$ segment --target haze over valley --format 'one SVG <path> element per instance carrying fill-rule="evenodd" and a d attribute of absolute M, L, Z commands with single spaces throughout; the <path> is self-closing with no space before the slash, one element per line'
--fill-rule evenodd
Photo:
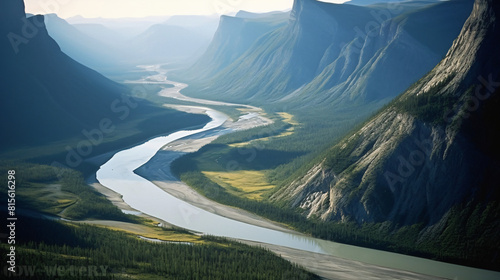
<path fill-rule="evenodd" d="M 3 224 L 0 239 L 3 279 L 142 279 L 500 279 L 500 194 L 496 177 L 500 169 L 499 133 L 500 125 L 498 88 L 500 84 L 500 2 L 493 0 L 367 0 L 337 1 L 298 0 L 290 1 L 207 1 L 125 3 L 118 7 L 115 1 L 54 3 L 51 7 L 32 1 L 10 0 L 0 2 L 1 175 L 0 208 Z"/>

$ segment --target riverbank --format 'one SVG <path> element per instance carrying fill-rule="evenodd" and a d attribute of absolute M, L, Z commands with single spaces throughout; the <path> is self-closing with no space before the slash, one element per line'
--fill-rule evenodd
<path fill-rule="evenodd" d="M 428 280 L 447 279 L 442 278 L 389 268 L 341 258 L 323 254 L 319 254 L 276 245 L 240 240 L 240 242 L 253 246 L 263 247 L 271 251 L 290 262 L 298 264 L 307 270 L 325 279 L 332 279 L 355 280 L 363 279 L 378 280 L 398 279 L 413 280 Z"/>
<path fill-rule="evenodd" d="M 129 159 L 135 161 L 133 155 L 122 158 L 107 168 L 108 176 L 104 177 L 111 182 L 119 180 L 117 188 L 125 191 L 129 197 L 136 196 L 140 193 L 141 197 L 133 197 L 133 203 L 139 208 L 143 208 L 153 216 L 168 219 L 174 219 L 173 223 L 198 231 L 235 238 L 239 240 L 245 239 L 265 241 L 254 243 L 267 248 L 286 258 L 291 261 L 319 274 L 328 279 L 362 279 L 366 278 L 381 279 L 439 279 L 439 278 L 398 270 L 401 269 L 418 271 L 424 273 L 429 272 L 422 267 L 412 268 L 413 261 L 408 261 L 410 257 L 372 250 L 375 259 L 358 258 L 370 249 L 356 248 L 349 254 L 345 255 L 342 250 L 347 249 L 351 250 L 350 246 L 324 241 L 329 245 L 328 256 L 320 245 L 318 241 L 301 237 L 303 236 L 281 226 L 241 210 L 219 204 L 205 198 L 175 178 L 170 172 L 170 163 L 176 158 L 186 153 L 195 151 L 214 140 L 218 135 L 240 129 L 256 127 L 268 123 L 264 116 L 254 112 L 237 121 L 226 120 L 223 125 L 214 129 L 205 130 L 187 137 L 168 142 L 137 170 L 139 166 L 131 168 L 119 164 Z M 136 189 L 138 177 L 130 176 L 130 182 L 120 175 L 131 175 L 126 170 L 133 171 L 147 179 L 146 185 Z M 194 112 L 208 108 L 193 106 L 175 106 L 179 109 Z M 300 250 L 288 248 L 291 240 L 296 241 Z M 114 195 L 117 202 L 124 199 L 118 193 L 108 193 Z M 376 258 L 383 256 L 392 256 L 381 263 Z M 227 221 L 221 217 L 228 218 L 232 221 L 229 226 L 224 225 Z M 380 265 L 371 265 L 358 261 L 359 259 Z M 400 260 L 406 262 L 404 268 L 397 264 Z M 257 230 L 257 236 L 250 234 L 252 230 Z M 139 150 L 134 155 L 141 155 L 143 151 Z M 166 194 L 173 196 L 175 200 L 170 199 Z M 383 267 L 385 266 L 398 267 L 399 269 Z M 267 230 L 255 229 L 251 225 Z M 119 173 L 115 168 L 123 168 Z M 126 187 L 121 186 L 128 183 L 132 183 Z M 280 245 L 268 245 L 273 242 Z M 344 257 L 354 259 L 350 260 L 343 259 Z M 212 218 L 208 213 L 215 214 Z M 130 188 L 136 188 L 134 193 Z M 285 236 L 290 233 L 294 236 Z"/>
<path fill-rule="evenodd" d="M 224 131 L 231 131 L 244 130 L 267 125 L 272 123 L 271 120 L 259 114 L 253 114 L 249 117 L 243 117 L 236 121 L 228 120 L 218 129 L 221 133 L 215 133 L 219 135 L 204 137 L 199 137 L 198 135 L 194 138 L 188 137 L 170 143 L 164 147 L 146 164 L 135 171 L 135 173 L 152 182 L 161 189 L 179 199 L 214 214 L 257 226 L 300 235 L 300 233 L 293 231 L 282 225 L 263 218 L 249 212 L 240 209 L 227 206 L 208 199 L 197 192 L 173 176 L 170 171 L 170 164 L 177 158 L 184 154 L 198 151 L 200 148 L 214 141 Z M 124 202 L 122 195 L 104 186 L 97 181 L 94 177 L 87 179 L 87 182 L 116 206 L 123 211 L 128 212 L 137 211 Z M 164 106 L 188 113 L 199 114 L 205 113 L 209 108 L 193 106 L 171 105 Z M 108 153 L 91 160 L 96 163 L 101 162 L 105 159 L 107 160 L 112 157 L 112 154 Z M 170 226 L 168 222 L 159 219 L 140 212 L 139 216 L 150 219 L 156 219 L 166 226 Z M 248 108 L 248 112 L 243 112 L 250 114 L 255 112 L 256 108 Z"/>
<path fill-rule="evenodd" d="M 194 190 L 178 179 L 170 172 L 170 165 L 174 160 L 187 153 L 196 152 L 202 147 L 210 143 L 216 139 L 218 135 L 213 136 L 188 138 L 175 141 L 162 148 L 149 162 L 134 172 L 152 182 L 161 189 L 175 197 L 184 201 L 192 205 L 217 215 L 261 227 L 300 235 L 300 233 L 291 230 L 285 226 L 263 218 L 247 211 L 224 205 L 208 199 Z M 252 115 L 251 117 L 245 118 L 241 118 L 236 122 L 229 120 L 225 122 L 219 131 L 230 130 L 244 130 L 267 125 L 272 123 L 270 120 L 260 115 Z M 197 108 L 182 106 L 183 108 L 176 106 L 172 107 L 189 112 L 198 113 Z"/>
<path fill-rule="evenodd" d="M 182 139 L 171 143 L 163 149 L 144 166 L 139 169 L 136 173 L 152 182 L 167 193 L 192 205 L 212 213 L 248 224 L 298 235 L 301 234 L 272 221 L 267 220 L 247 211 L 227 206 L 208 199 L 174 177 L 170 172 L 170 163 L 176 158 L 182 154 L 195 151 L 214 140 L 216 136 L 198 139 Z M 246 244 L 265 248 L 285 259 L 301 266 L 325 279 L 432 279 L 446 279 L 437 277 L 389 268 L 341 258 L 325 254 L 316 253 L 265 243 L 237 239 L 238 241 Z"/>

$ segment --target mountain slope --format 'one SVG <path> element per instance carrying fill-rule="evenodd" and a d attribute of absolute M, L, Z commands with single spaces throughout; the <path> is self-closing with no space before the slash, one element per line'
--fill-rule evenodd
<path fill-rule="evenodd" d="M 124 55 L 119 56 L 116 43 L 106 43 L 106 41 L 111 42 L 112 38 L 109 38 L 105 41 L 93 38 L 54 14 L 49 14 L 44 16 L 49 35 L 57 42 L 63 52 L 80 63 L 81 63 L 93 69 L 105 69 L 123 62 Z"/>
<path fill-rule="evenodd" d="M 338 104 L 356 102 L 362 103 L 386 99 L 391 99 L 402 92 L 410 85 L 430 70 L 444 56 L 459 32 L 472 7 L 472 1 L 448 1 L 407 12 L 381 24 L 380 28 L 376 34 L 367 35 L 362 46 L 355 41 L 349 43 L 345 51 L 331 62 L 325 62 L 326 67 L 314 80 L 301 91 L 301 100 L 309 100 L 315 98 L 310 96 L 309 92 L 320 92 L 327 97 L 323 102 Z"/>
<path fill-rule="evenodd" d="M 107 27 L 101 24 L 95 23 L 71 23 L 71 24 L 75 28 L 86 35 L 102 42 L 108 42 L 110 41 L 116 43 L 122 43 L 128 39 L 131 39 L 127 36 L 123 36 L 120 32 Z M 50 27 L 48 27 L 49 31 L 50 34 Z M 130 37 L 134 37 L 132 36 L 129 34 Z M 65 21 L 69 24 L 69 22 Z"/>
<path fill-rule="evenodd" d="M 365 7 L 325 3 L 312 0 L 296 0 L 288 24 L 284 27 L 265 34 L 245 52 L 238 56 L 227 58 L 224 63 L 214 64 L 223 70 L 202 82 L 192 81 L 200 84 L 203 96 L 219 99 L 232 100 L 248 99 L 258 103 L 280 102 L 304 107 L 322 105 L 331 109 L 332 103 L 341 106 L 391 100 L 437 64 L 458 34 L 472 7 L 472 1 L 457 0 L 430 5 L 426 1 L 404 2 L 395 7 L 388 4 Z M 225 41 L 233 41 L 232 33 L 219 31 L 219 36 L 224 36 Z M 428 38 L 436 39 L 431 41 L 422 40 L 421 34 L 429 34 Z M 427 19 L 431 24 L 422 25 L 422 18 Z M 213 55 L 207 55 L 204 60 L 212 59 Z M 253 79 L 243 79 L 249 76 Z"/>
<path fill-rule="evenodd" d="M 2 121 L 1 130 L 15 132 L 17 137 L 2 138 L 2 144 L 17 145 L 41 141 L 45 142 L 57 139 L 56 135 L 78 133 L 82 127 L 87 127 L 99 122 L 103 118 L 110 115 L 109 105 L 127 89 L 106 79 L 98 73 L 79 64 L 63 53 L 57 44 L 48 34 L 45 28 L 43 16 L 36 16 L 25 19 L 23 1 L 3 1 L 8 3 L 2 4 L 2 15 L 3 21 L 1 27 L 2 34 L 1 47 L 2 62 L 1 67 L 2 78 L 1 82 L 2 94 Z M 34 27 L 23 34 L 25 26 Z M 7 17 L 5 13 L 10 13 L 11 18 Z"/>
<path fill-rule="evenodd" d="M 433 246 L 443 246 L 443 250 L 457 250 L 464 259 L 484 259 L 488 266 L 493 266 L 498 262 L 494 256 L 500 247 L 496 237 L 500 232 L 500 226 L 498 218 L 500 196 L 496 175 L 500 170 L 500 151 L 498 147 L 500 124 L 499 105 L 500 56 L 497 51 L 500 47 L 500 5 L 498 1 L 488 0 L 477 0 L 470 16 L 444 59 L 429 73 L 359 129 L 347 137 L 329 151 L 316 166 L 291 184 L 277 192 L 271 199 L 278 201 L 286 201 L 289 206 L 303 209 L 309 217 L 317 217 L 324 221 L 353 221 L 359 224 L 390 222 L 396 229 L 402 226 L 418 225 L 420 232 L 416 242 L 435 242 Z"/>
<path fill-rule="evenodd" d="M 182 76 L 187 76 L 193 79 L 206 79 L 211 77 L 219 72 L 242 55 L 263 35 L 284 26 L 288 18 L 288 13 L 258 15 L 245 12 L 240 12 L 234 17 L 224 15 L 220 17 L 219 26 L 209 46 L 205 52 L 195 64 L 188 71 L 177 75 Z"/>
<path fill-rule="evenodd" d="M 190 58 L 202 52 L 208 45 L 216 27 L 216 22 L 213 17 L 203 16 L 179 16 L 173 17 L 162 23 L 157 24 L 138 21 L 138 30 L 142 24 L 145 30 L 136 35 L 131 31 L 124 34 L 123 29 L 134 25 L 134 20 L 120 19 L 85 19 L 88 23 L 71 24 L 54 14 L 45 15 L 45 21 L 49 34 L 58 44 L 64 53 L 81 63 L 87 66 L 102 72 L 115 72 L 126 67 L 132 67 L 143 64 L 163 62 L 183 58 Z M 90 23 L 95 21 L 104 23 L 112 27 L 97 23 Z M 119 27 L 121 22 L 123 26 Z"/>
<path fill-rule="evenodd" d="M 345 2 L 345 4 L 358 5 L 364 6 L 365 5 L 371 5 L 381 3 L 396 3 L 401 2 L 406 0 L 352 0 L 350 1 Z"/>
<path fill-rule="evenodd" d="M 213 16 L 172 16 L 167 20 L 159 24 L 155 24 L 151 26 L 146 30 L 128 41 L 127 45 L 130 50 L 130 55 L 137 64 L 167 62 L 181 60 L 193 61 L 207 48 L 216 29 L 218 18 Z"/>
<path fill-rule="evenodd" d="M 61 145 L 63 150 L 73 140 L 79 143 L 101 142 L 110 138 L 116 140 L 126 136 L 139 135 L 147 130 L 150 136 L 182 123 L 177 119 L 171 123 L 166 122 L 168 116 L 175 118 L 181 118 L 187 114 L 172 115 L 170 111 L 130 97 L 130 89 L 107 79 L 98 73 L 78 63 L 63 53 L 58 45 L 49 35 L 46 29 L 43 16 L 34 16 L 26 19 L 23 1 L 19 0 L 1 1 L 0 8 L 0 73 L 0 99 L 0 129 L 10 136 L 1 138 L 0 152 L 16 150 L 29 152 L 29 148 L 58 143 L 65 140 Z M 109 137 L 100 140 L 99 133 L 93 133 L 91 140 L 84 137 L 97 130 Z M 193 118 L 193 126 L 201 123 L 207 119 L 203 117 L 199 119 Z M 141 125 L 144 118 L 150 118 L 148 124 Z M 89 154 L 88 150 L 83 150 L 79 145 L 82 154 Z M 12 156 L 19 159 L 22 154 L 16 154 Z M 162 124 L 161 129 L 151 124 Z M 125 125 L 127 123 L 127 130 L 123 131 Z M 78 142 L 83 139 L 88 142 Z"/>
<path fill-rule="evenodd" d="M 171 26 L 179 26 L 187 28 L 191 30 L 196 30 L 202 34 L 206 37 L 210 37 L 211 38 L 216 31 L 218 26 L 219 18 L 217 15 L 204 16 L 182 15 L 174 15 L 164 22 L 162 23 Z"/>
<path fill-rule="evenodd" d="M 184 58 L 183 59 L 192 57 L 207 47 L 210 41 L 210 37 L 202 33 L 179 26 L 163 24 L 157 24 L 152 26 L 147 30 L 129 41 L 127 45 L 134 51 L 130 53 L 138 63 L 149 63 L 168 62 L 168 60 Z"/>

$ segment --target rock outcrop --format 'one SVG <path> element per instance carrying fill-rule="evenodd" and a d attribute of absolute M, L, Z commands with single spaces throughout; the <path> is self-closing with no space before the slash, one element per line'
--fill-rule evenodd
<path fill-rule="evenodd" d="M 358 131 L 351 134 L 330 150 L 323 162 L 317 165 L 303 176 L 274 195 L 272 199 L 279 201 L 287 201 L 291 207 L 301 207 L 310 216 L 319 217 L 325 221 L 390 222 L 398 226 L 420 224 L 435 230 L 446 221 L 452 208 L 473 201 L 489 202 L 498 199 L 498 181 L 494 177 L 500 170 L 499 135 L 500 125 L 498 88 L 500 84 L 500 56 L 497 51 L 500 47 L 500 2 L 491 0 L 477 0 L 470 16 L 444 59 L 429 73 L 369 121 Z"/>

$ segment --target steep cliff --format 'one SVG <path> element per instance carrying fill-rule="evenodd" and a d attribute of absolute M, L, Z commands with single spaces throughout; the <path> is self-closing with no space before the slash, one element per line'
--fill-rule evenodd
<path fill-rule="evenodd" d="M 110 105 L 114 100 L 119 98 L 126 88 L 107 79 L 98 73 L 76 62 L 61 51 L 59 45 L 49 36 L 42 15 L 26 18 L 23 0 L 2 1 L 0 8 L 0 17 L 2 21 L 0 28 L 0 56 L 2 61 L 0 65 L 1 114 L 1 130 L 13 134 L 9 137 L 2 137 L 2 150 L 14 146 L 20 146 L 29 144 L 54 141 L 72 135 L 78 135 L 82 129 L 94 126 L 103 118 L 112 116 Z"/>
<path fill-rule="evenodd" d="M 286 25 L 289 13 L 253 14 L 241 11 L 235 16 L 221 16 L 218 28 L 209 46 L 205 52 L 201 57 L 191 68 L 180 75 L 184 77 L 187 76 L 192 79 L 206 79 L 211 78 L 240 57 L 262 36 L 267 33 L 280 28 Z"/>
<path fill-rule="evenodd" d="M 242 52 L 235 52 L 219 43 L 217 51 L 231 54 L 220 59 L 213 51 L 205 54 L 199 61 L 211 61 L 217 71 L 202 71 L 194 66 L 192 73 L 202 73 L 201 79 L 192 81 L 203 89 L 199 94 L 212 98 L 230 100 L 249 100 L 253 102 L 294 105 L 304 107 L 321 105 L 330 109 L 390 100 L 396 96 L 434 67 L 445 54 L 458 34 L 472 8 L 472 0 L 456 0 L 437 3 L 414 1 L 392 4 L 383 4 L 367 7 L 334 4 L 311 0 L 295 0 L 287 25 L 263 34 Z M 237 42 L 252 34 L 249 29 L 233 34 L 222 23 L 213 43 L 218 42 Z"/>
<path fill-rule="evenodd" d="M 0 138 L 0 153 L 11 158 L 19 159 L 41 156 L 33 150 L 45 155 L 57 152 L 63 154 L 72 145 L 76 146 L 81 154 L 89 155 L 92 151 L 97 152 L 93 147 L 107 141 L 117 145 L 115 141 L 122 140 L 131 144 L 139 140 L 155 135 L 170 126 L 179 128 L 184 120 L 190 122 L 191 118 L 187 118 L 187 114 L 174 112 L 131 96 L 131 89 L 110 80 L 95 71 L 80 64 L 64 53 L 54 39 L 49 36 L 43 16 L 26 17 L 22 0 L 0 1 L 0 120 L 0 131 L 9 137 Z M 199 121 L 193 120 L 195 125 L 207 120 L 202 116 Z M 148 119 L 148 124 L 144 125 L 144 119 Z M 46 149 L 39 148 L 40 146 L 51 147 Z M 136 92 L 145 90 L 135 88 Z M 161 126 L 155 127 L 160 122 Z"/>
<path fill-rule="evenodd" d="M 121 54 L 114 44 L 110 43 L 113 37 L 107 39 L 107 41 L 96 39 L 88 35 L 66 21 L 60 18 L 55 14 L 44 15 L 46 28 L 51 38 L 55 40 L 63 52 L 75 60 L 84 65 L 93 69 L 101 70 L 124 62 L 125 55 Z"/>
<path fill-rule="evenodd" d="M 359 129 L 334 146 L 316 166 L 300 178 L 274 195 L 272 199 L 278 201 L 287 201 L 291 207 L 301 207 L 309 217 L 320 217 L 323 221 L 391 222 L 398 226 L 420 224 L 426 227 L 421 234 L 442 234 L 449 218 L 467 206 L 477 207 L 479 213 L 499 201 L 498 182 L 494 177 L 500 170 L 500 155 L 498 146 L 500 125 L 498 88 L 500 79 L 500 28 L 499 24 L 500 6 L 499 1 L 487 0 L 477 0 L 470 16 L 446 56 L 435 68 Z M 454 218 L 468 220 L 468 216 Z M 494 229 L 498 230 L 498 225 L 490 225 Z"/>

